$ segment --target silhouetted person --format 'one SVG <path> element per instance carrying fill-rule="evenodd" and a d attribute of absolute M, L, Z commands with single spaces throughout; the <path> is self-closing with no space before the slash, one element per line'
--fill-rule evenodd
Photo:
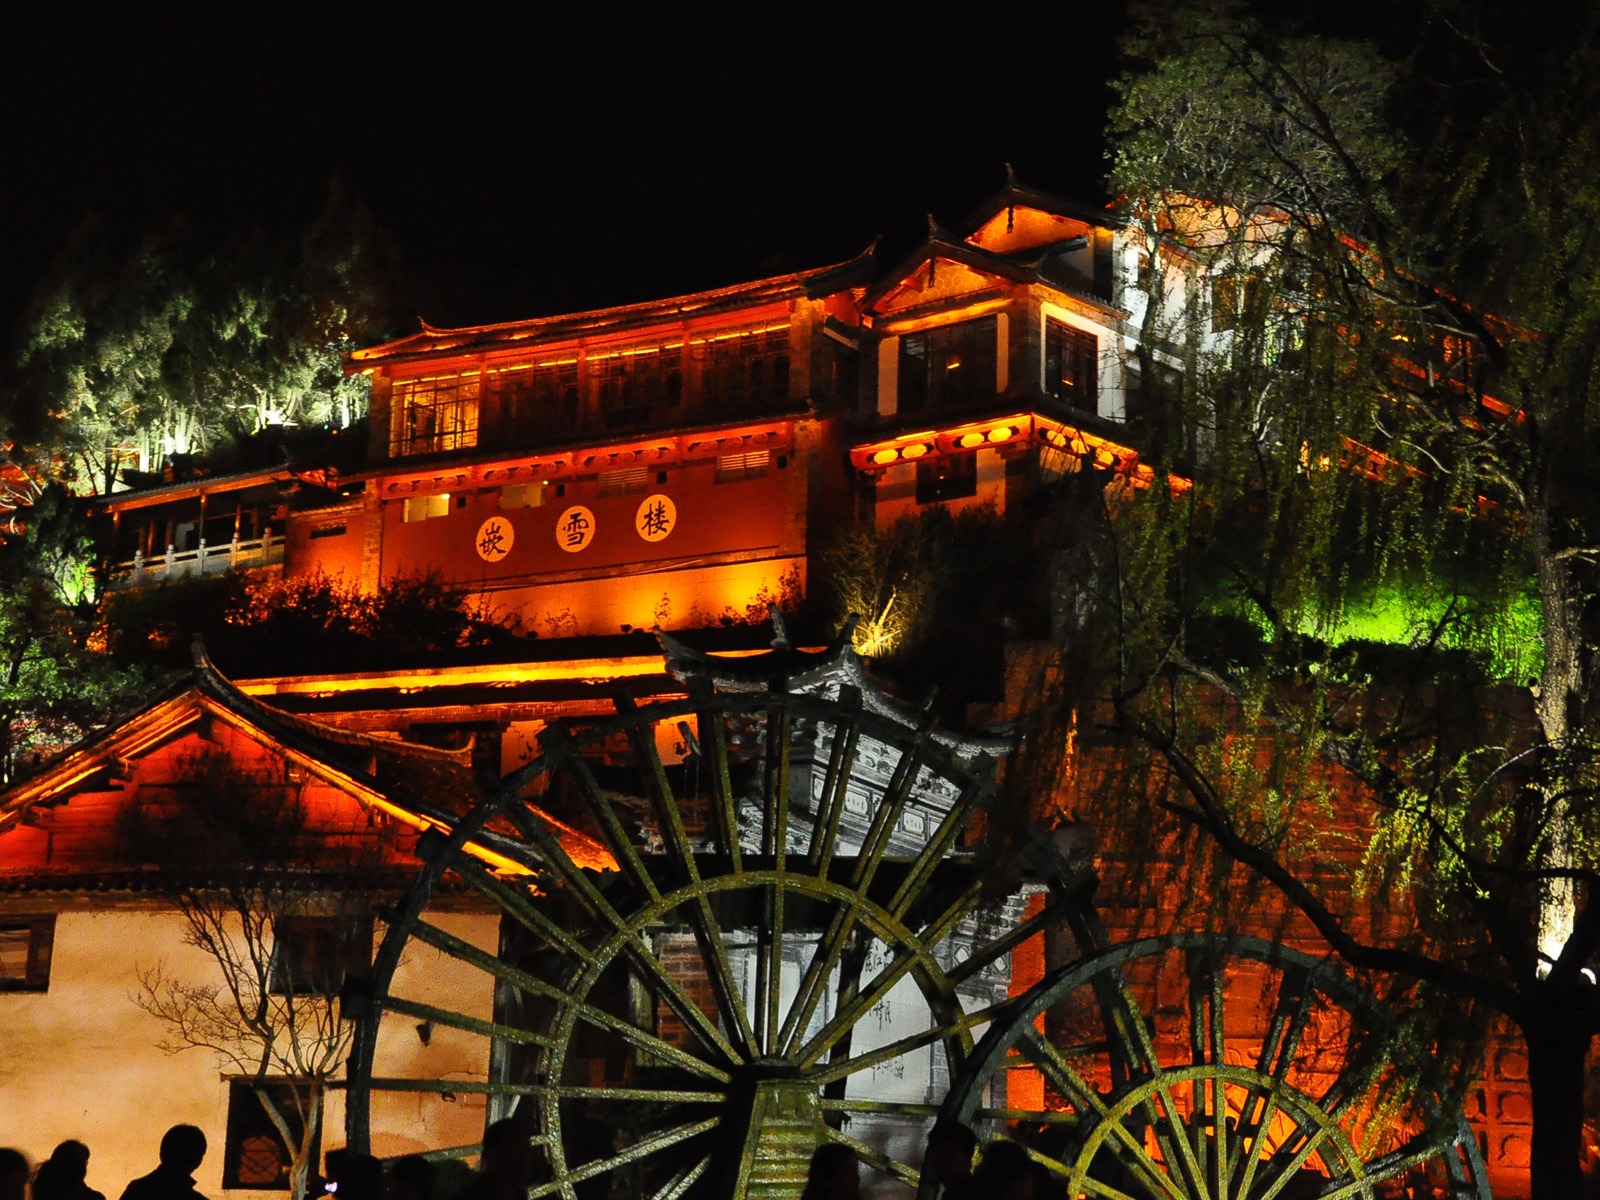
<path fill-rule="evenodd" d="M 149 1174 L 129 1183 L 120 1200 L 206 1200 L 195 1188 L 193 1175 L 204 1159 L 207 1149 L 207 1142 L 203 1131 L 193 1125 L 181 1124 L 170 1128 L 162 1137 L 159 1150 L 160 1165 Z"/>
<path fill-rule="evenodd" d="M 928 1134 L 922 1171 L 944 1187 L 944 1200 L 968 1200 L 975 1195 L 971 1187 L 973 1158 L 979 1142 L 976 1135 L 967 1125 L 951 1120 L 939 1120 Z"/>
<path fill-rule="evenodd" d="M 386 1200 L 435 1200 L 436 1172 L 434 1165 L 420 1155 L 409 1155 L 396 1160 L 389 1165 L 386 1183 Z"/>
<path fill-rule="evenodd" d="M 525 1200 L 526 1190 L 532 1177 L 533 1165 L 529 1134 L 517 1118 L 507 1118 L 492 1123 L 485 1132 L 478 1176 L 458 1195 L 457 1200 Z"/>
<path fill-rule="evenodd" d="M 805 1186 L 800 1200 L 858 1200 L 860 1194 L 859 1163 L 855 1150 L 841 1143 L 829 1142 L 818 1147 L 811 1157 Z"/>
<path fill-rule="evenodd" d="M 28 1180 L 31 1170 L 28 1159 L 21 1152 L 11 1148 L 0 1148 L 0 1200 L 25 1200 Z"/>
<path fill-rule="evenodd" d="M 354 1153 L 346 1147 L 327 1152 L 325 1160 L 327 1184 L 336 1185 L 335 1194 L 338 1200 L 383 1200 L 383 1174 L 381 1162 L 373 1156 Z"/>
<path fill-rule="evenodd" d="M 58 1145 L 47 1160 L 40 1166 L 34 1178 L 31 1193 L 34 1200 L 106 1200 L 101 1193 L 87 1186 L 85 1181 L 90 1154 L 88 1147 L 79 1140 L 67 1140 Z"/>
<path fill-rule="evenodd" d="M 1019 1143 L 1005 1139 L 995 1139 L 986 1147 L 972 1182 L 973 1192 L 987 1200 L 1035 1200 L 1037 1181 L 1034 1160 Z"/>

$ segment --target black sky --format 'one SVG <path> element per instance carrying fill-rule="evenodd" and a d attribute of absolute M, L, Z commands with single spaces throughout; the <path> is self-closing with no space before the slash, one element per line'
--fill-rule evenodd
<path fill-rule="evenodd" d="M 952 224 L 1003 182 L 1003 163 L 1014 162 L 1024 182 L 1096 201 L 1104 168 L 1101 138 L 1120 7 L 1064 3 L 963 7 L 960 18 L 936 17 L 932 5 L 671 7 L 592 6 L 587 15 L 553 19 L 546 4 L 519 6 L 513 18 L 444 5 L 379 18 L 267 6 L 126 9 L 111 17 L 63 8 L 32 18 L 0 47 L 0 103 L 11 117 L 0 160 L 0 280 L 9 325 L 70 232 L 90 212 L 129 237 L 180 212 L 206 230 L 303 224 L 317 209 L 336 170 L 397 240 L 410 281 L 407 304 L 436 325 L 501 320 L 665 295 L 848 258 L 881 234 L 891 252 L 916 243 L 926 212 Z"/>

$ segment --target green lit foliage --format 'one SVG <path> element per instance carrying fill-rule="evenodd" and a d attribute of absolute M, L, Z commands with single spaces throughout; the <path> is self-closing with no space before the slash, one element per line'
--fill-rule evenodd
<path fill-rule="evenodd" d="M 343 359 L 354 340 L 373 335 L 383 324 L 386 267 L 376 254 L 381 238 L 361 207 L 335 187 L 326 209 L 303 236 L 287 238 L 258 231 L 226 238 L 203 237 L 181 221 L 173 221 L 128 248 L 92 220 L 79 229 L 38 291 L 12 389 L 13 440 L 40 447 L 40 460 L 72 476 L 80 490 L 109 491 L 122 484 L 122 471 L 159 472 L 177 457 L 232 452 L 252 434 L 277 426 L 347 427 L 366 414 L 366 380 L 343 372 Z"/>
<path fill-rule="evenodd" d="M 24 529 L 0 542 L 0 781 L 9 782 L 39 761 L 63 749 L 109 722 L 141 689 L 147 673 L 118 663 L 97 648 L 97 615 L 92 580 L 93 544 L 84 516 L 60 484 L 42 488 L 31 507 L 18 518 Z"/>

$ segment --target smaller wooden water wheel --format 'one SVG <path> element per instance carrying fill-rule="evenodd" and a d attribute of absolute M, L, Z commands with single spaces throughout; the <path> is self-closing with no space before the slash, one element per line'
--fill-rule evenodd
<path fill-rule="evenodd" d="M 1064 1181 L 1069 1195 L 1119 1200 L 1373 1200 L 1412 1195 L 1489 1198 L 1480 1150 L 1459 1110 L 1422 1086 L 1423 1051 L 1390 1038 L 1391 1016 L 1372 995 L 1334 968 L 1285 947 L 1253 938 L 1196 934 L 1153 938 L 1112 947 L 1048 976 L 991 1026 L 952 1088 L 944 1112 L 992 1134 L 1010 1132 Z M 992 1078 L 1005 1072 L 1026 1081 L 1031 1104 L 989 1105 Z"/>

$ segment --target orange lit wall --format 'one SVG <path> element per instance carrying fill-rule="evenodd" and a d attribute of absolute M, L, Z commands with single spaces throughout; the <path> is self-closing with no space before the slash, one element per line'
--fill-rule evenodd
<path fill-rule="evenodd" d="M 360 506 L 336 511 L 292 516 L 287 527 L 284 573 L 290 576 L 322 573 L 332 577 L 342 577 L 353 584 L 362 579 L 363 553 L 366 513 Z"/>
<path fill-rule="evenodd" d="M 518 586 L 484 595 L 494 612 L 521 617 L 524 624 L 542 637 L 579 636 L 619 633 L 625 627 L 647 630 L 658 624 L 667 629 L 714 626 L 721 623 L 765 620 L 765 603 L 804 591 L 806 562 L 803 556 L 788 556 L 745 562 L 667 570 L 616 571 L 600 578 Z"/>

